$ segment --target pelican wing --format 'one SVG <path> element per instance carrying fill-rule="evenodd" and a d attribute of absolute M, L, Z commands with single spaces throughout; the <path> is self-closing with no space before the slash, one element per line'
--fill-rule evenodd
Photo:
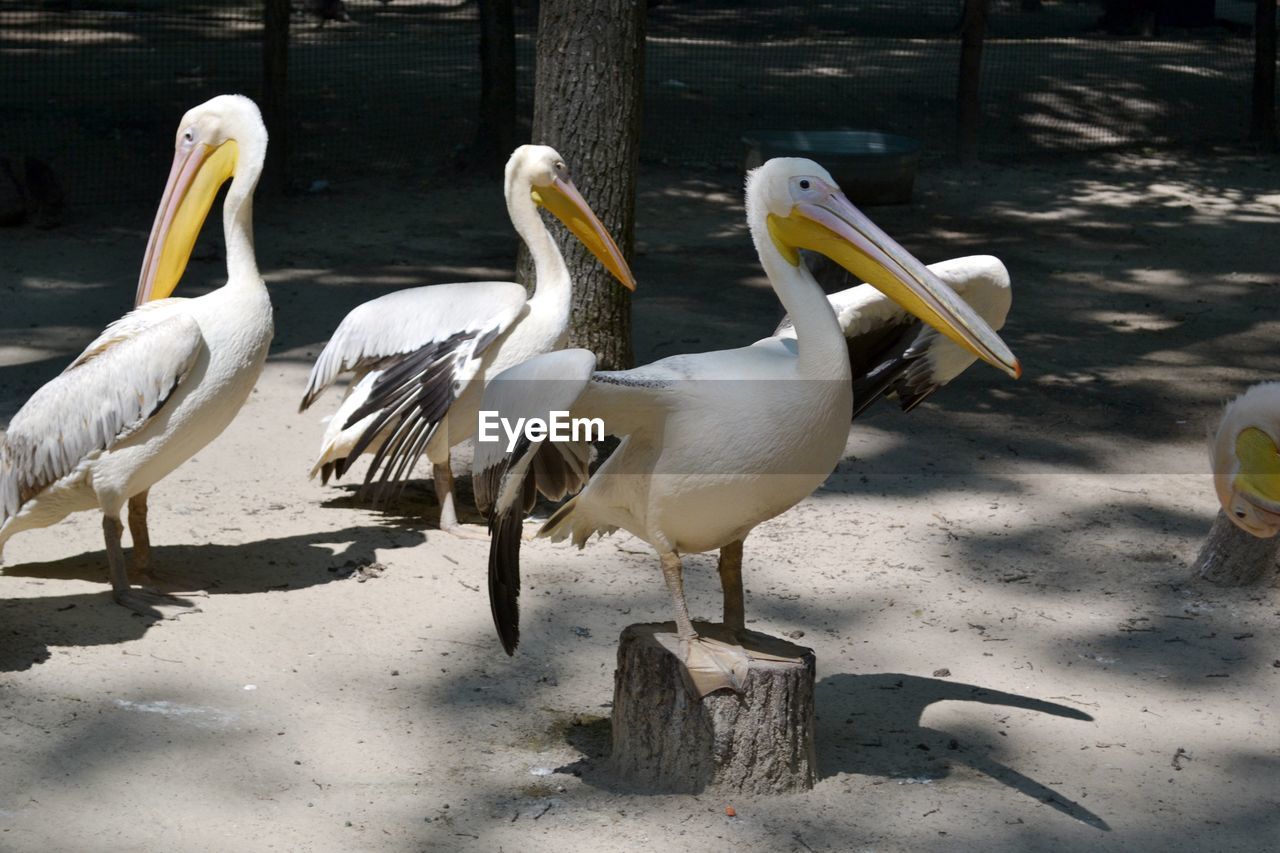
<path fill-rule="evenodd" d="M 505 433 L 492 440 L 477 439 L 473 465 L 476 500 L 482 511 L 492 510 L 490 521 L 489 593 L 494 623 L 506 653 L 512 654 L 519 640 L 519 610 L 521 523 L 539 488 L 555 500 L 582 488 L 587 479 L 588 449 L 584 443 L 533 441 L 521 434 L 509 450 Z M 572 349 L 543 354 L 503 371 L 486 386 L 480 410 L 496 412 L 513 425 L 519 419 L 540 418 L 547 423 L 555 411 L 571 411 L 591 378 L 596 361 L 591 351 Z"/>
<path fill-rule="evenodd" d="M 438 285 L 396 292 L 361 305 L 348 314 L 315 363 L 302 403 L 303 410 L 343 371 L 379 370 L 363 404 L 348 416 L 344 429 L 375 414 L 347 456 L 354 459 L 378 439 L 383 438 L 366 475 L 366 486 L 381 473 L 380 495 L 411 470 L 451 405 L 480 371 L 482 354 L 524 312 L 528 296 L 522 286 L 505 281 Z"/>
<path fill-rule="evenodd" d="M 903 411 L 908 411 L 967 369 L 977 358 L 912 316 L 869 284 L 860 284 L 830 295 L 828 299 L 846 336 L 853 379 L 854 418 L 883 395 L 896 396 Z M 967 256 L 929 265 L 929 269 L 968 303 L 996 331 L 1003 326 L 1011 304 L 1010 276 L 1003 263 L 993 256 Z M 844 281 L 838 277 L 849 275 L 821 257 L 805 255 L 820 282 Z M 786 316 L 775 331 L 775 338 L 795 339 L 795 329 Z"/>
<path fill-rule="evenodd" d="M 108 451 L 141 429 L 159 413 L 188 376 L 199 355 L 203 341 L 199 325 L 189 315 L 171 311 L 177 299 L 143 305 L 107 328 L 64 372 L 40 388 L 12 418 L 8 430 L 0 440 L 0 523 L 14 515 L 27 501 L 101 452 Z"/>
<path fill-rule="evenodd" d="M 313 366 L 300 408 L 304 410 L 341 374 L 348 371 L 361 371 L 442 343 L 460 334 L 474 333 L 491 341 L 509 327 L 525 306 L 527 294 L 523 287 L 511 282 L 476 282 L 433 285 L 394 292 L 357 306 L 342 321 Z"/>

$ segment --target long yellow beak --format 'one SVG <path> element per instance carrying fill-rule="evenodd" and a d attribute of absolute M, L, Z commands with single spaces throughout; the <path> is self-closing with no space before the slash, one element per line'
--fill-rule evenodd
<path fill-rule="evenodd" d="M 149 239 L 140 275 L 135 305 L 169 297 L 181 278 L 204 222 L 222 184 L 234 175 L 238 154 L 238 146 L 233 139 L 214 147 L 198 142 L 180 144 L 178 148 Z"/>
<path fill-rule="evenodd" d="M 532 194 L 535 202 L 548 210 L 560 220 L 578 240 L 582 242 L 601 263 L 627 289 L 634 291 L 636 286 L 635 278 L 615 242 L 570 180 L 556 177 L 550 184 L 532 189 Z"/>
<path fill-rule="evenodd" d="M 770 214 L 767 221 L 772 240 L 788 261 L 797 266 L 800 262 L 798 249 L 807 249 L 827 256 L 861 279 L 876 287 L 908 311 L 978 357 L 1015 378 L 1021 375 L 1021 364 L 1003 341 L 989 325 L 933 273 L 857 209 L 838 189 L 830 188 L 826 198 L 819 202 L 800 202 L 786 218 Z"/>

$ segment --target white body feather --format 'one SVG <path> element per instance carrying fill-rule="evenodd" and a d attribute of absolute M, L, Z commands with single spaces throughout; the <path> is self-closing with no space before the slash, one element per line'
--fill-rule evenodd
<path fill-rule="evenodd" d="M 592 533 L 622 528 L 647 542 L 660 553 L 693 553 L 715 549 L 743 538 L 753 527 L 789 509 L 820 486 L 840 459 L 849 433 L 846 413 L 852 404 L 847 361 L 836 358 L 825 376 L 803 371 L 796 355 L 784 347 L 754 346 L 739 349 L 673 357 L 622 374 L 631 385 L 610 384 L 611 373 L 598 374 L 572 409 L 574 416 L 603 417 L 607 431 L 627 436 L 586 485 L 561 523 L 545 531 L 554 539 L 572 538 L 580 547 Z"/>

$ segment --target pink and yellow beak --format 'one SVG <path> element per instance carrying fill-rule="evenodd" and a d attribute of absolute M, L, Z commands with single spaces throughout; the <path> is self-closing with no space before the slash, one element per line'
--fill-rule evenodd
<path fill-rule="evenodd" d="M 601 263 L 626 289 L 634 291 L 636 286 L 635 278 L 617 245 L 571 181 L 567 178 L 556 177 L 549 184 L 534 187 L 532 191 L 533 200 L 556 216 L 568 229 Z"/>
<path fill-rule="evenodd" d="M 815 251 L 835 261 L 860 279 L 873 285 L 905 309 L 971 353 L 1015 378 L 1021 375 L 1021 364 L 1004 342 L 986 322 L 921 262 L 908 252 L 856 208 L 836 187 L 827 185 L 822 201 L 797 203 L 788 216 L 769 215 L 767 222 L 774 244 L 791 264 L 799 265 L 799 249 Z"/>
<path fill-rule="evenodd" d="M 215 146 L 184 139 L 179 142 L 171 170 L 148 242 L 139 281 L 135 305 L 169 297 L 183 274 L 203 224 L 221 186 L 234 175 L 238 156 L 238 144 L 232 139 Z"/>

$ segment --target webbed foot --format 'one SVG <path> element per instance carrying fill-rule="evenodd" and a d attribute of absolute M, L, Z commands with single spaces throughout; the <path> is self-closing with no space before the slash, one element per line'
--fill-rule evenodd
<path fill-rule="evenodd" d="M 490 535 L 486 528 L 478 525 L 465 524 L 457 522 L 449 525 L 442 524 L 439 529 L 459 539 L 479 541 L 489 541 Z"/>
<path fill-rule="evenodd" d="M 686 639 L 673 634 L 659 634 L 655 638 L 681 662 L 687 688 L 699 699 L 717 690 L 728 689 L 740 694 L 744 692 L 750 663 L 750 658 L 742 648 L 731 644 L 698 636 Z"/>
<path fill-rule="evenodd" d="M 752 660 L 783 662 L 797 660 L 810 650 L 774 637 L 745 629 L 734 629 L 721 624 L 698 622 L 696 635 L 689 640 L 672 633 L 659 633 L 654 637 L 681 662 L 686 685 L 691 693 L 700 699 L 720 689 L 729 689 L 741 695 L 745 692 L 748 671 Z"/>

